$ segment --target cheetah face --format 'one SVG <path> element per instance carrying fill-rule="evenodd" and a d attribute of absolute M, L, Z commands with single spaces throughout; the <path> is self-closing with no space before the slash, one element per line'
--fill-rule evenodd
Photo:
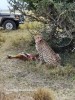
<path fill-rule="evenodd" d="M 41 41 L 42 39 L 43 41 L 43 37 L 41 35 L 37 35 L 33 38 L 35 39 L 35 43 L 40 43 Z"/>

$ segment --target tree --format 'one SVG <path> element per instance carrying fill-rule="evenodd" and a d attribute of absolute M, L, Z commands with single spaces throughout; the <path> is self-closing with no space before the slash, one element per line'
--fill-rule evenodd
<path fill-rule="evenodd" d="M 63 47 L 66 46 L 71 45 L 69 44 L 73 41 L 75 41 L 74 38 L 73 34 L 71 34 L 75 32 L 75 17 L 74 19 L 75 13 L 75 5 L 74 0 L 62 0 L 64 1 L 60 0 L 9 0 L 9 3 L 13 6 L 15 4 L 18 10 L 22 12 L 23 14 L 29 17 L 38 21 L 40 21 L 44 23 L 46 27 L 44 28 L 43 35 L 47 35 L 48 36 L 47 39 L 48 41 L 52 41 L 50 42 L 56 45 L 55 46 Z M 26 9 L 31 10 L 34 12 L 34 16 L 32 15 L 26 15 L 27 14 L 23 11 Z M 39 18 L 41 17 L 39 16 L 41 16 L 45 19 L 44 20 Z M 47 26 L 49 27 L 49 31 L 48 32 Z"/>

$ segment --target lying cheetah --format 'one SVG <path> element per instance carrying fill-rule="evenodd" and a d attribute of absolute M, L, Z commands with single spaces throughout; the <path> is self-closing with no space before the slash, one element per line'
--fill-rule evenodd
<path fill-rule="evenodd" d="M 34 37 L 35 41 L 35 46 L 38 53 L 39 53 L 39 57 L 40 61 L 42 61 L 43 63 L 43 61 L 52 66 L 56 66 L 60 65 L 60 61 L 61 59 L 58 53 L 57 55 L 52 49 L 46 42 L 43 38 L 42 35 L 37 35 Z"/>

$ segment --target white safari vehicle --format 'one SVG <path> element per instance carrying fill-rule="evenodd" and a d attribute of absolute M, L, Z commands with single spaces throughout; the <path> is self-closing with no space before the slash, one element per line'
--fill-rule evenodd
<path fill-rule="evenodd" d="M 16 13 L 0 13 L 0 27 L 3 27 L 4 29 L 11 30 L 17 29 L 19 26 L 19 24 L 23 24 L 24 22 L 24 16 L 22 14 L 18 13 L 14 14 Z"/>

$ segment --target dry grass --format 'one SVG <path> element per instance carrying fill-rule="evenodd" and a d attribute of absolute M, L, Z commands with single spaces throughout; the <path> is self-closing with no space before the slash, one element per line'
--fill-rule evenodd
<path fill-rule="evenodd" d="M 54 100 L 54 95 L 53 91 L 46 88 L 39 88 L 34 94 L 33 96 L 34 100 Z"/>
<path fill-rule="evenodd" d="M 0 43 L 2 43 L 1 50 L 0 51 L 2 51 L 14 49 L 20 49 L 22 52 L 26 49 L 27 49 L 27 48 L 31 43 L 31 41 L 33 41 L 31 34 L 26 30 L 22 30 L 10 31 L 6 31 L 2 30 L 0 33 L 2 34 L 1 37 L 1 42 Z M 14 50 L 14 51 L 15 51 L 16 50 Z"/>
<path fill-rule="evenodd" d="M 2 35 L 1 33 L 0 35 L 0 47 L 5 41 L 5 39 Z"/>
<path fill-rule="evenodd" d="M 8 90 L 9 89 L 17 87 L 23 89 L 32 87 L 33 88 L 43 86 L 41 87 L 46 86 L 50 87 L 57 90 L 59 95 L 61 97 L 59 92 L 61 92 L 61 95 L 64 93 L 63 98 L 65 94 L 66 96 L 67 94 L 68 97 L 68 93 L 69 93 L 70 96 L 70 91 L 68 92 L 66 93 L 64 90 L 64 88 L 67 92 L 67 90 L 69 88 L 68 84 L 72 85 L 73 83 L 71 82 L 75 81 L 75 67 L 72 67 L 71 62 L 74 64 L 75 64 L 74 58 L 75 60 L 75 54 L 70 54 L 72 55 L 68 57 L 69 59 L 68 61 L 67 56 L 64 57 L 65 65 L 64 67 L 60 68 L 52 68 L 49 66 L 48 66 L 45 64 L 39 66 L 39 62 L 35 61 L 30 61 L 23 62 L 25 61 L 10 59 L 12 60 L 6 59 L 6 57 L 8 54 L 12 54 L 13 55 L 21 52 L 36 53 L 35 46 L 33 39 L 31 35 L 28 30 L 24 29 L 17 29 L 19 30 L 11 31 L 2 30 L 0 31 L 1 37 L 1 41 L 3 41 L 0 48 L 0 83 L 1 85 L 3 81 Z M 45 90 L 44 91 L 41 95 L 43 94 L 45 97 L 45 93 L 48 95 L 49 93 L 48 91 L 47 94 Z M 59 100 L 75 100 L 75 99 L 58 99 Z M 74 98 L 74 90 L 72 89 L 70 89 L 71 91 L 73 90 L 73 95 L 71 92 L 71 94 Z M 7 97 L 2 93 L 3 96 L 7 98 L 9 97 L 7 95 Z M 7 100 L 15 100 L 13 99 L 4 99 Z M 68 88 L 66 89 L 66 85 Z M 42 100 L 44 99 L 40 99 L 38 100 Z M 64 55 L 66 54 L 61 54 Z M 13 94 L 12 96 L 14 97 Z M 71 60 L 70 58 L 71 56 Z M 62 85 L 63 83 L 63 87 Z M 23 99 L 25 100 L 25 98 Z M 47 98 L 45 99 L 47 100 Z M 23 100 L 22 98 L 21 100 Z M 63 91 L 63 93 L 62 92 Z"/>
<path fill-rule="evenodd" d="M 26 30 L 19 30 L 21 29 L 14 31 L 6 31 L 2 30 L 2 32 L 0 32 L 2 34 L 1 37 L 2 40 L 0 41 L 3 41 L 0 52 L 2 55 L 2 52 L 7 52 L 7 51 L 12 53 L 14 56 L 15 52 L 16 54 L 21 52 L 36 53 L 35 46 L 33 39 L 30 33 L 25 29 Z M 35 61 L 31 62 L 25 62 L 26 64 L 25 70 L 26 69 L 33 71 L 31 72 L 39 73 L 42 77 L 46 77 L 50 78 L 50 77 L 54 78 L 67 77 L 73 76 L 74 77 L 75 72 L 75 68 L 73 67 L 69 64 L 68 63 L 68 59 L 67 62 L 66 60 L 67 64 L 65 67 L 61 68 L 53 68 L 53 69 L 49 66 L 44 65 L 46 64 L 40 65 L 38 68 L 39 63 L 38 65 L 38 62 L 33 62 Z M 75 63 L 73 62 L 74 58 L 73 56 L 73 61 L 71 58 L 70 61 L 71 62 Z M 65 57 L 64 60 L 66 59 Z M 72 58 L 72 54 L 71 57 Z M 74 56 L 74 53 L 73 55 Z"/>
<path fill-rule="evenodd" d="M 14 96 L 7 97 L 9 96 L 4 93 L 4 92 L 0 92 L 0 100 L 14 100 Z"/>
<path fill-rule="evenodd" d="M 23 92 L 16 92 L 8 93 L 0 92 L 0 100 L 33 100 L 33 99 L 30 94 L 31 93 Z"/>
<path fill-rule="evenodd" d="M 28 29 L 26 28 L 31 29 L 39 29 L 43 27 L 43 24 L 39 22 L 35 21 L 31 22 L 27 21 L 22 25 L 20 25 L 20 29 Z"/>

